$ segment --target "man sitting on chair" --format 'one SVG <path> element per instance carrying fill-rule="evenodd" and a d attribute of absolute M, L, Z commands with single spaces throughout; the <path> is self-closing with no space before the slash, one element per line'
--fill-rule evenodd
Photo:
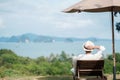
<path fill-rule="evenodd" d="M 75 76 L 76 61 L 79 60 L 98 60 L 103 59 L 103 54 L 102 54 L 105 49 L 104 46 L 99 46 L 93 45 L 95 44 L 91 41 L 88 41 L 83 44 L 83 49 L 85 52 L 85 54 L 81 54 L 77 56 L 73 56 L 72 61 L 73 59 L 73 68 L 71 70 Z M 90 53 L 95 49 L 99 50 L 97 51 L 98 52 L 94 54 Z"/>

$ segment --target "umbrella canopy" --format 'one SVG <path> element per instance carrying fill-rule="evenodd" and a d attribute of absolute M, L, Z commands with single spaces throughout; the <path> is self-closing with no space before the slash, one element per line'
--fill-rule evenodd
<path fill-rule="evenodd" d="M 88 12 L 102 12 L 115 11 L 120 11 L 120 0 L 83 0 L 70 7 L 64 10 L 63 12 L 70 13 L 75 12 L 79 12 L 83 11 Z"/>
<path fill-rule="evenodd" d="M 79 12 L 111 12 L 111 17 L 112 21 L 111 25 L 112 23 L 112 46 L 113 60 L 114 65 L 113 66 L 113 80 L 116 80 L 116 66 L 115 51 L 115 46 L 114 42 L 115 44 L 114 37 L 114 19 L 113 12 L 116 11 L 114 12 L 119 12 L 120 10 L 120 0 L 83 0 L 79 2 L 68 8 L 63 11 L 64 12 L 68 13 Z"/>

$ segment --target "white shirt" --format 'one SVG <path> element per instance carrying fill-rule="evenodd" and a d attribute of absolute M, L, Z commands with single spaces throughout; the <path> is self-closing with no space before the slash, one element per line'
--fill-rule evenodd
<path fill-rule="evenodd" d="M 103 46 L 100 46 L 100 48 L 96 54 L 91 54 L 93 53 L 87 54 L 83 54 L 85 55 L 81 54 L 77 56 L 73 56 L 73 68 L 71 70 L 74 74 L 75 70 L 76 62 L 78 60 L 99 60 L 103 58 L 103 54 L 102 54 L 105 49 Z"/>
<path fill-rule="evenodd" d="M 102 46 L 101 45 L 99 51 L 95 54 L 88 53 L 88 54 L 81 55 L 81 54 L 76 58 L 79 60 L 98 60 L 103 58 L 103 54 L 101 53 L 106 49 Z"/>

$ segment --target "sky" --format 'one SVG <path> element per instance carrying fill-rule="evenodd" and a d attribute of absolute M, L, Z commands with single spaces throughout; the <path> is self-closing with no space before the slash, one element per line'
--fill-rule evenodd
<path fill-rule="evenodd" d="M 80 1 L 78 0 L 0 0 L 0 37 L 5 36 L 19 35 L 27 33 L 32 33 L 40 35 L 54 36 L 61 37 L 67 37 L 86 38 L 91 37 L 102 38 L 111 39 L 111 16 L 109 12 L 105 13 L 84 13 L 86 12 L 78 13 L 63 13 L 62 11 L 67 8 L 76 3 Z M 118 33 L 115 29 L 115 39 L 120 39 L 120 33 Z M 117 16 L 115 19 L 115 22 L 120 21 L 120 20 Z"/>

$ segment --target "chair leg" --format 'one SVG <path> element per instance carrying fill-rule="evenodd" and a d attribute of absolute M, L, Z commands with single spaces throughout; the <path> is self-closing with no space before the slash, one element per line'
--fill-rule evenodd
<path fill-rule="evenodd" d="M 107 77 L 105 76 L 104 75 L 102 80 L 107 80 Z"/>
<path fill-rule="evenodd" d="M 79 80 L 79 78 L 75 76 L 73 76 L 73 80 Z"/>
<path fill-rule="evenodd" d="M 73 80 L 75 80 L 75 76 L 73 76 Z"/>
<path fill-rule="evenodd" d="M 101 76 L 100 79 L 103 80 L 107 80 L 107 77 L 105 76 Z"/>
<path fill-rule="evenodd" d="M 79 80 L 79 78 L 77 77 L 75 77 L 75 80 Z"/>

